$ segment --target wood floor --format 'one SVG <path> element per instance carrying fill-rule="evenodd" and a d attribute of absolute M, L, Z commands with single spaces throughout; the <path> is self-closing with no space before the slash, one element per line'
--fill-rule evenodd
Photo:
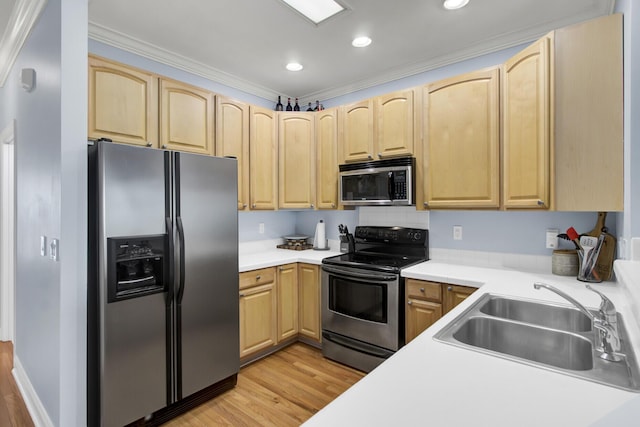
<path fill-rule="evenodd" d="M 363 377 L 364 373 L 344 366 L 323 358 L 320 351 L 303 343 L 295 343 L 266 358 L 255 362 L 241 369 L 238 378 L 238 383 L 235 388 L 164 425 L 173 427 L 192 426 L 204 427 L 215 426 L 298 426 Z"/>
<path fill-rule="evenodd" d="M 13 346 L 11 342 L 0 342 L 0 426 L 7 427 L 29 427 L 34 426 L 11 372 L 13 365 Z"/>
<path fill-rule="evenodd" d="M 164 425 L 172 427 L 195 426 L 199 427 L 228 426 L 240 427 L 245 426 L 298 426 L 363 377 L 364 373 L 325 359 L 319 350 L 302 343 L 295 343 L 276 353 L 242 368 L 238 376 L 238 384 L 234 389 L 227 392 Z M 34 426 L 11 373 L 13 365 L 13 345 L 9 342 L 0 342 L 0 427 L 29 427 Z"/>

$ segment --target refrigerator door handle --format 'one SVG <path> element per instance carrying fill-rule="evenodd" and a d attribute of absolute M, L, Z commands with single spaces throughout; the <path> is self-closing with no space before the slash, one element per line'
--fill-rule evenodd
<path fill-rule="evenodd" d="M 168 286 L 166 286 L 167 295 L 166 302 L 168 307 L 172 303 L 174 296 L 173 284 L 175 279 L 175 268 L 173 262 L 167 262 L 168 276 L 167 275 L 168 282 Z M 170 217 L 166 217 L 165 220 L 167 237 L 168 253 L 168 257 L 165 259 L 173 260 L 174 256 L 174 243 L 173 228 L 172 221 Z"/>
<path fill-rule="evenodd" d="M 179 283 L 177 299 L 178 304 L 181 304 L 183 297 L 184 293 L 185 275 L 185 247 L 184 230 L 182 220 L 179 215 L 176 219 L 180 251 L 179 256 Z"/>

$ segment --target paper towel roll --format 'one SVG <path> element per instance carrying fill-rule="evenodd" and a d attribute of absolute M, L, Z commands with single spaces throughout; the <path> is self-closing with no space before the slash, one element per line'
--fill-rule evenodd
<path fill-rule="evenodd" d="M 314 241 L 314 247 L 318 249 L 325 249 L 326 247 L 326 236 L 325 223 L 321 220 L 320 220 L 316 227 L 316 229 Z"/>

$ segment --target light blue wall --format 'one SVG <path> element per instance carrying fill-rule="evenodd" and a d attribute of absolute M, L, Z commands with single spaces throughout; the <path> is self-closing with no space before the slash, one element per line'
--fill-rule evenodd
<path fill-rule="evenodd" d="M 347 226 L 352 234 L 358 222 L 358 210 L 345 210 L 343 211 L 309 211 L 299 212 L 297 216 L 296 230 L 303 234 L 313 237 L 315 233 L 317 223 L 322 219 L 325 224 L 326 234 L 326 238 L 332 240 L 338 240 L 338 225 L 343 224 Z"/>
<path fill-rule="evenodd" d="M 12 119 L 17 120 L 16 143 L 17 229 L 15 319 L 16 323 L 15 354 L 51 420 L 58 426 L 77 426 L 86 424 L 85 388 L 86 338 L 86 104 L 87 95 L 86 68 L 87 0 L 49 0 L 35 27 L 27 39 L 0 94 L 2 128 Z M 40 235 L 60 239 L 60 262 L 40 255 Z M 36 72 L 36 87 L 29 94 L 19 87 L 18 76 L 21 68 L 33 68 Z"/>

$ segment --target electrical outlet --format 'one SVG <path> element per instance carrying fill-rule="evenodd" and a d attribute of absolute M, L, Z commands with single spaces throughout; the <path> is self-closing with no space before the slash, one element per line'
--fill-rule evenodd
<path fill-rule="evenodd" d="M 264 234 L 265 230 L 265 224 L 263 223 L 259 223 L 259 234 Z"/>
<path fill-rule="evenodd" d="M 556 249 L 558 246 L 558 229 L 547 229 L 546 234 L 546 248 L 549 249 Z"/>
<path fill-rule="evenodd" d="M 453 226 L 453 239 L 456 240 L 462 240 L 462 226 Z"/>

